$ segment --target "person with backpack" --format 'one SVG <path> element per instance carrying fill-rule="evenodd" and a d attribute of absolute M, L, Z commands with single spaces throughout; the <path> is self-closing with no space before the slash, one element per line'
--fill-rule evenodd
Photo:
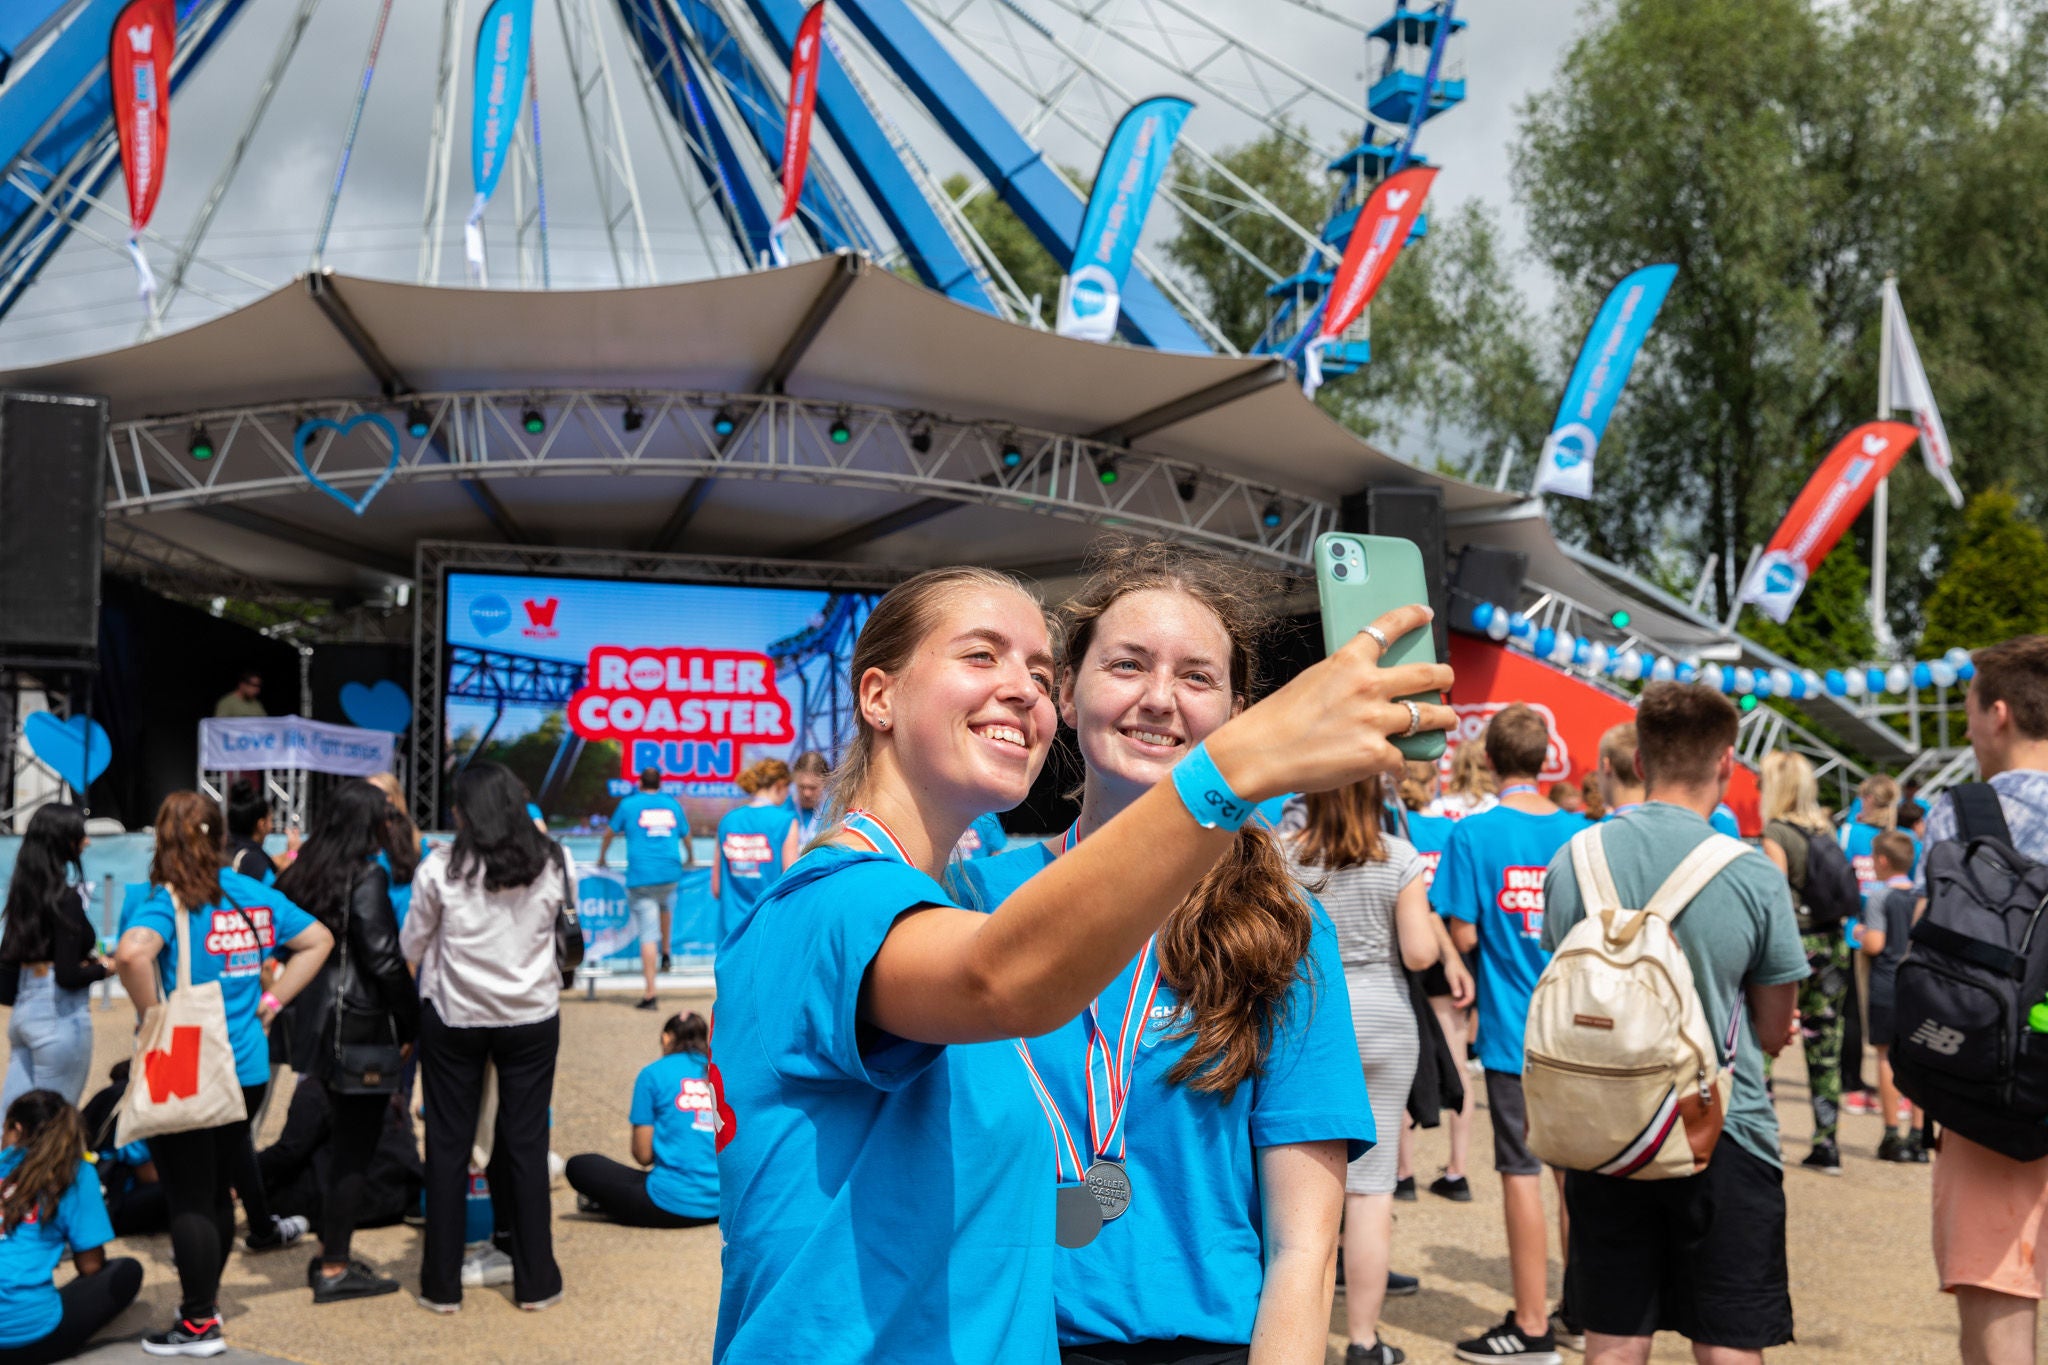
<path fill-rule="evenodd" d="M 1911 1130 L 1902 1135 L 1898 1128 L 1901 1099 L 1888 1057 L 1896 1036 L 1895 990 L 1898 965 L 1906 954 L 1917 899 L 1911 873 L 1916 860 L 1913 839 L 1896 828 L 1879 834 L 1873 842 L 1872 865 L 1878 887 L 1867 902 L 1861 924 L 1859 969 L 1863 978 L 1866 1021 L 1865 1036 L 1877 1056 L 1879 1109 L 1885 1128 L 1876 1155 L 1881 1162 L 1914 1164 L 1927 1162 L 1921 1111 L 1914 1107 Z"/>
<path fill-rule="evenodd" d="M 1766 755 L 1761 766 L 1761 803 L 1764 825 L 1762 850 L 1788 881 L 1797 911 L 1797 924 L 1811 971 L 1800 988 L 1798 1005 L 1814 1124 L 1812 1147 L 1801 1168 L 1827 1175 L 1841 1175 L 1838 1133 L 1841 1102 L 1840 1067 L 1851 964 L 1843 923 L 1860 913 L 1861 890 L 1849 859 L 1837 840 L 1827 812 L 1819 803 L 1817 777 L 1810 761 L 1795 752 L 1779 751 Z"/>
<path fill-rule="evenodd" d="M 2034 932 L 2048 888 L 2048 687 L 2048 636 L 2021 636 L 1974 653 L 1974 676 L 1964 702 L 1969 738 L 1982 780 L 1935 797 L 1926 821 L 1927 850 L 1918 875 L 1918 917 L 1894 986 L 1895 1035 L 1890 1057 L 1899 1086 L 1940 1129 L 1932 1171 L 1933 1251 L 1942 1289 L 1956 1295 L 1962 1360 L 1990 1365 L 2026 1365 L 2034 1360 L 2038 1303 L 2048 1292 L 2048 1259 L 2036 1251 L 2048 1206 L 2048 1090 L 2042 1083 L 2048 935 Z M 1969 1009 L 1956 1011 L 1957 987 Z M 1983 838 L 2005 847 L 1970 846 Z"/>
<path fill-rule="evenodd" d="M 1551 1144 L 1578 1146 L 1602 1124 L 1616 1156 L 1594 1168 L 1570 1159 L 1564 1190 L 1571 1229 L 1564 1291 L 1586 1332 L 1586 1358 L 1595 1365 L 1647 1360 L 1654 1332 L 1674 1329 L 1692 1340 L 1697 1358 L 1727 1365 L 1792 1340 L 1793 1318 L 1787 1277 L 1786 1212 L 1776 1116 L 1764 1082 L 1764 1054 L 1775 1055 L 1791 1041 L 1798 982 L 1809 974 L 1785 881 L 1761 855 L 1711 828 L 1710 820 L 1732 777 L 1738 714 L 1724 697 L 1699 686 L 1652 682 L 1639 700 L 1634 765 L 1646 788 L 1643 805 L 1578 837 L 1552 861 L 1545 878 L 1543 946 L 1555 956 L 1532 1001 L 1525 1080 L 1531 1112 L 1531 1143 L 1554 1162 L 1569 1160 Z M 1633 1017 L 1607 1017 L 1593 1001 L 1652 999 L 1637 991 L 1596 990 L 1603 970 L 1611 981 L 1662 982 L 1693 1027 L 1682 1037 L 1664 1012 L 1639 1007 Z M 1638 1052 L 1674 1057 L 1676 1081 L 1656 1078 L 1665 1095 L 1642 1096 L 1624 1042 Z M 1659 901 L 1660 928 L 1624 918 Z M 1568 1087 L 1573 1101 L 1556 1125 L 1545 1124 Z M 1584 925 L 1589 899 L 1614 917 Z M 1574 994 L 1573 976 L 1595 989 Z M 1632 952 L 1642 968 L 1627 974 Z"/>

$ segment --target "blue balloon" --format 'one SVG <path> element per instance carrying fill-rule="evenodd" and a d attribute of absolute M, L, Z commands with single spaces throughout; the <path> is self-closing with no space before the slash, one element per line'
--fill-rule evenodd
<path fill-rule="evenodd" d="M 1870 693 L 1874 695 L 1884 693 L 1886 686 L 1886 671 L 1875 667 L 1866 669 L 1865 675 L 1866 685 Z"/>
<path fill-rule="evenodd" d="M 1752 669 L 1752 675 L 1754 682 L 1754 689 L 1757 695 L 1762 696 L 1772 695 L 1774 691 L 1770 669 L 1760 667 Z"/>
<path fill-rule="evenodd" d="M 1496 610 L 1495 606 L 1490 602 L 1481 602 L 1473 608 L 1472 617 L 1474 625 L 1477 630 L 1484 631 L 1490 623 Z"/>
<path fill-rule="evenodd" d="M 1689 685 L 1695 682 L 1699 676 L 1699 669 L 1692 663 L 1685 661 L 1681 661 L 1676 665 L 1675 678 L 1679 683 Z"/>
<path fill-rule="evenodd" d="M 1929 664 L 1925 662 L 1915 663 L 1912 673 L 1913 684 L 1917 688 L 1924 689 L 1932 686 L 1932 676 Z"/>
<path fill-rule="evenodd" d="M 1582 666 L 1588 663 L 1591 656 L 1592 642 L 1584 637 L 1576 637 L 1573 646 L 1571 661 L 1575 666 Z"/>
<path fill-rule="evenodd" d="M 1509 624 L 1510 634 L 1518 638 L 1522 638 L 1533 633 L 1535 629 L 1534 624 L 1524 615 L 1518 612 L 1511 615 Z"/>
<path fill-rule="evenodd" d="M 1556 644 L 1556 631 L 1549 627 L 1544 627 L 1537 632 L 1533 651 L 1539 658 L 1548 658 Z"/>
<path fill-rule="evenodd" d="M 1846 678 L 1840 669 L 1829 669 L 1824 676 L 1825 689 L 1831 696 L 1840 697 L 1846 695 Z"/>
<path fill-rule="evenodd" d="M 1968 659 L 1956 665 L 1958 681 L 1967 682 L 1974 677 L 1975 669 L 1974 662 Z"/>

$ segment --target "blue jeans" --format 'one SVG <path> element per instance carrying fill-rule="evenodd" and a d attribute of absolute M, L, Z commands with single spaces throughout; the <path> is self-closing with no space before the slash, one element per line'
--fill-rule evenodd
<path fill-rule="evenodd" d="M 22 1094 L 35 1089 L 55 1090 L 73 1105 L 78 1103 L 91 1072 L 93 1037 L 88 991 L 59 989 L 53 975 L 23 968 L 8 1028 L 10 1055 L 4 1086 L 0 1088 L 0 1115 Z"/>

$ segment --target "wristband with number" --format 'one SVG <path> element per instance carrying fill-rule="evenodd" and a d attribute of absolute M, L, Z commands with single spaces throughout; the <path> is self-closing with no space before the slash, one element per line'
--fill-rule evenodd
<path fill-rule="evenodd" d="M 283 1005 L 271 991 L 264 991 L 260 998 L 260 1004 L 267 1007 L 274 1013 L 281 1012 Z"/>
<path fill-rule="evenodd" d="M 1197 823 L 1204 828 L 1236 831 L 1250 818 L 1256 808 L 1233 791 L 1208 753 L 1205 744 L 1198 744 L 1172 768 L 1172 778 L 1177 794 Z"/>

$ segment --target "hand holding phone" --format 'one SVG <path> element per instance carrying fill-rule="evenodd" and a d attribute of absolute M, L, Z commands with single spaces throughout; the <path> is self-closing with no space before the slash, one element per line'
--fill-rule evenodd
<path fill-rule="evenodd" d="M 1404 605 L 1429 602 L 1428 584 L 1420 549 L 1404 538 L 1327 532 L 1315 541 L 1314 560 L 1326 655 L 1334 653 L 1390 609 Z M 1416 663 L 1437 664 L 1434 632 L 1424 627 L 1389 641 L 1380 661 L 1382 667 Z M 1396 736 L 1393 743 L 1409 759 L 1428 761 L 1438 759 L 1446 749 L 1444 733 L 1424 731 L 1412 736 Z M 1443 697 L 1436 693 L 1415 693 L 1402 699 L 1419 703 L 1440 703 Z"/>

